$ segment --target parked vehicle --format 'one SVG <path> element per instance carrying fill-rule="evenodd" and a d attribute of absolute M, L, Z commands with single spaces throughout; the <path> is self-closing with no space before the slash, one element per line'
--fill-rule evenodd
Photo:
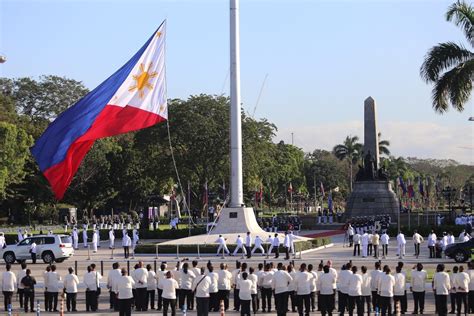
<path fill-rule="evenodd" d="M 455 243 L 447 246 L 445 250 L 445 255 L 450 258 L 454 259 L 457 262 L 464 262 L 468 260 L 469 259 L 474 258 L 474 239 L 470 239 L 469 241 L 459 243 Z"/>
<path fill-rule="evenodd" d="M 33 242 L 35 242 L 37 246 L 37 253 L 36 255 L 37 259 L 42 259 L 44 263 L 62 262 L 66 259 L 72 257 L 74 254 L 74 250 L 72 244 L 72 238 L 68 235 L 37 235 L 28 237 L 15 245 L 8 245 L 4 248 L 0 250 L 0 256 L 8 263 L 12 264 L 16 261 L 19 263 L 23 261 L 31 259 L 30 249 Z"/>

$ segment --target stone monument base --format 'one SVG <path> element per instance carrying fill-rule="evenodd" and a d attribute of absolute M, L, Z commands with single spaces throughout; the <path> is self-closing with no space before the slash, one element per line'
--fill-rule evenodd
<path fill-rule="evenodd" d="M 382 181 L 377 180 L 373 181 L 359 181 L 354 183 L 353 190 L 347 201 L 345 219 L 362 216 L 390 215 L 392 223 L 397 221 L 399 209 L 399 201 L 389 181 Z"/>
<path fill-rule="evenodd" d="M 246 232 L 250 232 L 252 234 L 266 234 L 266 232 L 261 228 L 257 222 L 254 212 L 253 208 L 243 207 L 237 207 L 235 208 L 225 208 L 221 210 L 216 226 L 212 230 L 212 234 L 230 234 L 235 233 L 246 234 Z"/>

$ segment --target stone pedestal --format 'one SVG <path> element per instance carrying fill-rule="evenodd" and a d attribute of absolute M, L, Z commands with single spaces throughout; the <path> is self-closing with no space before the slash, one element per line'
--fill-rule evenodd
<path fill-rule="evenodd" d="M 258 224 L 254 213 L 253 208 L 241 207 L 235 208 L 226 208 L 222 209 L 217 223 L 215 228 L 212 230 L 212 234 L 228 234 L 237 233 L 244 234 L 249 231 L 252 234 L 267 234 Z"/>
<path fill-rule="evenodd" d="M 399 210 L 399 202 L 395 193 L 392 189 L 390 181 L 379 181 L 359 181 L 354 183 L 353 191 L 348 199 L 346 207 L 346 219 L 359 216 L 390 215 L 392 222 L 396 222 Z"/>

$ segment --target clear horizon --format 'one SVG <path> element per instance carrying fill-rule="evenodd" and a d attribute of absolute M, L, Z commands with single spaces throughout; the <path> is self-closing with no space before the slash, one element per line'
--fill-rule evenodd
<path fill-rule="evenodd" d="M 436 114 L 431 107 L 431 86 L 424 83 L 419 76 L 419 68 L 427 51 L 437 43 L 451 41 L 462 43 L 471 50 L 460 29 L 445 20 L 444 15 L 452 1 L 263 1 L 241 0 L 240 20 L 241 26 L 241 71 L 243 107 L 247 113 L 253 113 L 264 78 L 268 74 L 255 114 L 256 118 L 266 118 L 279 128 L 275 141 L 290 143 L 293 132 L 295 145 L 306 151 L 321 149 L 331 150 L 334 145 L 341 143 L 347 135 L 357 135 L 363 140 L 363 101 L 370 95 L 376 100 L 378 109 L 378 126 L 383 138 L 391 141 L 390 151 L 396 156 L 443 159 L 452 159 L 467 164 L 474 164 L 474 123 L 467 120 L 473 114 L 472 97 L 461 114 L 452 110 L 443 115 Z M 82 81 L 90 90 L 107 78 L 134 54 L 163 20 L 167 18 L 167 65 L 168 97 L 185 99 L 194 94 L 228 94 L 229 49 L 228 40 L 229 1 L 118 1 L 0 0 L 0 54 L 7 55 L 8 61 L 0 66 L 0 76 L 8 78 L 54 74 Z"/>

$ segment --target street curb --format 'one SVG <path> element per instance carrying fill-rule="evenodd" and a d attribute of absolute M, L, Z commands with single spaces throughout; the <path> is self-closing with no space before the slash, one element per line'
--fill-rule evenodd
<path fill-rule="evenodd" d="M 305 254 L 311 252 L 320 250 L 332 247 L 334 246 L 334 243 L 329 243 L 329 244 L 315 248 L 310 249 L 302 251 L 301 254 Z"/>

